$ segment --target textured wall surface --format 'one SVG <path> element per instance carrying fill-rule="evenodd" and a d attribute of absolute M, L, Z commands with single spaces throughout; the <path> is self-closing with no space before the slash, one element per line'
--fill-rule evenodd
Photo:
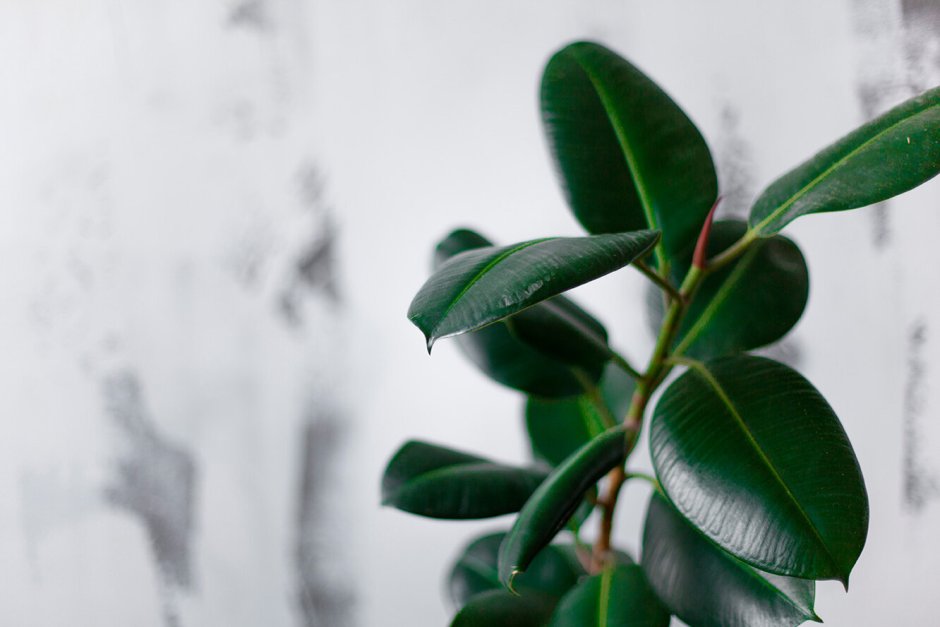
<path fill-rule="evenodd" d="M 431 243 L 454 225 L 469 224 L 502 241 L 578 232 L 554 181 L 538 122 L 535 91 L 541 66 L 554 49 L 574 38 L 595 38 L 624 53 L 663 85 L 701 127 L 718 161 L 727 213 L 742 213 L 767 182 L 854 126 L 940 80 L 940 5 L 934 0 L 844 0 L 837 2 L 535 2 L 504 3 L 354 0 L 166 0 L 1 0 L 0 10 L 0 347 L 0 623 L 29 626 L 382 626 L 447 624 L 441 579 L 460 546 L 477 531 L 508 527 L 509 518 L 479 523 L 430 522 L 378 507 L 378 480 L 388 455 L 413 436 L 516 461 L 525 457 L 518 397 L 476 374 L 447 341 L 429 357 L 403 312 L 427 271 Z M 817 609 L 829 625 L 928 625 L 940 609 L 934 588 L 940 577 L 940 398 L 936 383 L 940 359 L 940 246 L 940 184 L 935 182 L 895 200 L 850 214 L 806 217 L 787 231 L 804 249 L 813 276 L 809 310 L 790 341 L 776 350 L 814 381 L 842 418 L 866 476 L 873 510 L 870 534 L 847 596 L 836 583 L 819 584 Z M 642 313 L 643 280 L 629 270 L 578 291 L 613 331 L 613 342 L 636 359 L 651 348 Z M 635 551 L 647 492 L 635 485 L 626 489 L 616 537 Z"/>

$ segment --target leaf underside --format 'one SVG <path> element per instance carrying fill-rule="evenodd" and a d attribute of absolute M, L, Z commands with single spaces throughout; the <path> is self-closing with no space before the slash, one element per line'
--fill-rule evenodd
<path fill-rule="evenodd" d="M 613 428 L 587 443 L 556 468 L 532 495 L 520 512 L 500 548 L 498 566 L 500 581 L 508 588 L 512 589 L 515 577 L 526 570 L 534 557 L 547 545 L 564 526 L 580 504 L 586 492 L 594 486 L 606 473 L 623 460 L 625 449 L 625 432 L 619 428 Z"/>
<path fill-rule="evenodd" d="M 659 495 L 654 494 L 649 503 L 643 537 L 642 568 L 658 597 L 670 611 L 688 624 L 698 627 L 793 627 L 807 620 L 819 620 L 814 611 L 815 582 L 808 580 L 783 577 L 760 572 L 717 547 L 689 524 L 676 510 Z"/>

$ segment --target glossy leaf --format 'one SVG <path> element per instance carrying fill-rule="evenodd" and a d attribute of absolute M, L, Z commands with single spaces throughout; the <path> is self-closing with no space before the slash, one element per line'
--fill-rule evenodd
<path fill-rule="evenodd" d="M 531 307 L 511 317 L 457 337 L 458 344 L 466 356 L 487 376 L 504 385 L 543 398 L 565 397 L 581 394 L 584 385 L 572 368 L 578 368 L 587 381 L 597 384 L 608 356 L 607 334 L 602 324 L 572 301 L 564 296 L 557 296 Z M 451 257 L 464 251 L 493 245 L 485 236 L 468 229 L 457 229 L 436 244 L 434 259 L 435 270 Z M 560 339 L 558 344 L 547 342 L 542 338 Z"/>
<path fill-rule="evenodd" d="M 488 590 L 503 589 L 498 576 L 497 563 L 499 546 L 507 533 L 500 532 L 486 535 L 476 539 L 464 549 L 460 557 L 451 570 L 448 581 L 448 590 L 452 601 L 458 608 L 468 602 L 471 597 Z M 517 591 L 525 595 L 529 590 L 559 597 L 573 587 L 585 572 L 578 560 L 573 545 L 549 545 L 539 552 L 526 572 L 518 577 L 514 583 Z"/>
<path fill-rule="evenodd" d="M 651 589 L 641 568 L 636 565 L 624 566 L 607 567 L 599 574 L 586 579 L 562 598 L 552 616 L 550 627 L 669 627 L 670 613 L 662 604 Z"/>
<path fill-rule="evenodd" d="M 839 211 L 862 207 L 882 201 L 911 189 L 936 176 L 940 170 L 940 88 L 935 88 L 905 102 L 852 132 L 774 182 L 758 198 L 751 210 L 749 221 L 752 229 L 761 236 L 773 235 L 797 217 L 811 213 Z"/>
<path fill-rule="evenodd" d="M 674 256 L 693 243 L 717 194 L 717 179 L 709 150 L 699 131 L 674 101 L 656 83 L 623 58 L 597 43 L 577 42 L 562 49 L 551 58 L 544 71 L 541 88 L 542 117 L 552 153 L 568 201 L 580 223 L 591 233 L 619 232 L 648 228 L 663 230 L 663 246 L 667 256 Z"/>
<path fill-rule="evenodd" d="M 754 243 L 743 256 L 705 279 L 697 292 L 681 325 L 674 351 L 700 359 L 712 358 L 765 346 L 782 338 L 799 320 L 805 308 L 809 292 L 809 275 L 801 250 L 791 241 L 780 235 Z M 714 224 L 710 240 L 709 256 L 717 254 L 737 241 L 746 232 L 746 225 L 740 221 L 725 221 Z"/>
<path fill-rule="evenodd" d="M 574 238 L 552 238 L 530 241 L 510 246 L 479 248 L 467 251 L 451 258 L 438 268 L 418 292 L 410 306 L 408 317 L 425 335 L 429 349 L 437 339 L 472 331 L 517 313 L 528 307 L 626 266 L 649 251 L 658 240 L 659 234 L 651 230 Z"/>
<path fill-rule="evenodd" d="M 682 514 L 720 546 L 749 563 L 769 572 L 814 579 L 838 579 L 845 582 L 863 547 L 868 527 L 868 500 L 863 480 L 853 449 L 839 421 L 826 401 L 807 380 L 789 367 L 766 358 L 740 355 L 693 366 L 667 389 L 656 406 L 651 423 L 650 442 L 653 464 L 663 489 Z"/>
<path fill-rule="evenodd" d="M 417 441 L 410 441 L 401 447 L 388 464 L 382 480 L 382 503 L 410 513 L 428 517 L 447 519 L 478 519 L 518 512 L 548 473 L 542 470 L 519 468 L 496 463 L 479 457 L 444 447 Z"/>
<path fill-rule="evenodd" d="M 597 437 L 577 451 L 554 470 L 532 495 L 523 508 L 501 546 L 499 553 L 498 566 L 500 581 L 512 590 L 515 578 L 526 570 L 539 551 L 551 542 L 580 504 L 586 492 L 594 486 L 604 475 L 623 460 L 625 449 L 625 432 L 619 428 L 614 428 Z"/>
<path fill-rule="evenodd" d="M 461 609 L 451 623 L 451 627 L 545 627 L 557 602 L 557 597 L 531 592 L 519 597 L 504 590 L 491 590 L 475 596 Z"/>
<path fill-rule="evenodd" d="M 649 504 L 643 538 L 642 566 L 653 589 L 669 610 L 689 625 L 700 627 L 793 627 L 807 620 L 820 621 L 814 612 L 815 582 L 763 573 L 721 550 L 685 521 L 678 512 L 661 497 L 654 494 Z"/>
<path fill-rule="evenodd" d="M 606 430 L 605 419 L 595 401 L 587 394 L 574 397 L 551 400 L 531 397 L 527 400 L 525 412 L 527 432 L 534 457 L 555 466 L 561 463 L 583 445 Z M 607 419 L 620 422 L 628 409 L 635 385 L 633 380 L 617 366 L 609 363 L 600 382 L 601 399 L 606 407 Z"/>

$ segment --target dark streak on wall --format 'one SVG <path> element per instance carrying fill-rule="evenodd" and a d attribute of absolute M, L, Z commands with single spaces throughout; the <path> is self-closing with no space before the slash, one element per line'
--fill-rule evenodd
<path fill-rule="evenodd" d="M 719 178 L 719 188 L 722 195 L 722 202 L 718 210 L 720 218 L 744 218 L 754 197 L 754 178 L 752 170 L 753 156 L 750 147 L 739 131 L 739 120 L 740 114 L 736 108 L 729 103 L 725 103 L 720 110 L 720 134 L 718 139 L 715 157 Z"/>
<path fill-rule="evenodd" d="M 190 589 L 193 583 L 191 548 L 194 515 L 197 468 L 190 452 L 168 441 L 157 432 L 146 410 L 139 380 L 133 372 L 124 371 L 111 376 L 104 381 L 104 395 L 108 411 L 124 439 L 125 449 L 116 467 L 114 481 L 106 488 L 106 497 L 109 502 L 139 518 L 147 531 L 156 563 L 163 580 L 164 607 L 166 624 L 171 627 L 179 624 L 173 601 L 174 589 Z"/>
<path fill-rule="evenodd" d="M 338 234 L 330 208 L 324 199 L 324 183 L 319 170 L 313 164 L 303 164 L 297 172 L 297 194 L 300 205 L 313 214 L 317 224 L 316 235 L 298 251 L 293 264 L 293 270 L 279 297 L 279 309 L 286 323 L 298 328 L 303 322 L 301 307 L 305 294 L 322 294 L 330 303 L 337 304 L 342 300 L 338 286 L 336 267 Z"/>
<path fill-rule="evenodd" d="M 303 429 L 300 488 L 295 549 L 295 562 L 297 570 L 298 599 L 303 627 L 347 627 L 353 624 L 352 615 L 353 593 L 343 582 L 343 574 L 338 566 L 342 557 L 337 549 L 343 545 L 339 537 L 342 530 L 330 526 L 337 518 L 330 509 L 327 497 L 341 442 L 341 426 L 334 414 L 317 411 Z"/>
<path fill-rule="evenodd" d="M 911 325 L 908 336 L 907 378 L 905 387 L 903 417 L 903 503 L 906 509 L 915 514 L 922 512 L 927 503 L 940 497 L 940 480 L 927 466 L 923 458 L 925 449 L 929 450 L 924 439 L 923 420 L 928 391 L 927 382 L 928 369 L 924 357 L 927 344 L 927 324 L 922 320 L 917 320 Z"/>

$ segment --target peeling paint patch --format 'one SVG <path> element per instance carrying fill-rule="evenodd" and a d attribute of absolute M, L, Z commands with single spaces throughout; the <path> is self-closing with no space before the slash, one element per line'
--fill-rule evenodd
<path fill-rule="evenodd" d="M 106 489 L 106 498 L 113 505 L 139 518 L 148 533 L 156 564 L 167 587 L 164 591 L 166 624 L 170 626 L 179 624 L 173 601 L 174 590 L 189 589 L 193 582 L 191 558 L 195 502 L 196 465 L 189 451 L 168 441 L 157 432 L 146 409 L 139 381 L 134 372 L 122 371 L 104 381 L 104 393 L 107 409 L 124 440 L 125 449 L 117 464 L 113 481 Z"/>
<path fill-rule="evenodd" d="M 344 569 L 340 566 L 344 557 L 337 548 L 344 546 L 339 539 L 342 530 L 333 525 L 337 521 L 329 504 L 330 477 L 335 475 L 342 434 L 340 424 L 334 415 L 316 411 L 313 418 L 303 428 L 300 487 L 295 552 L 298 601 L 302 627 L 347 627 L 354 624 L 352 616 L 353 594 L 346 581 Z"/>
<path fill-rule="evenodd" d="M 911 325 L 908 335 L 907 366 L 907 378 L 905 387 L 903 417 L 903 498 L 905 509 L 915 514 L 921 513 L 929 502 L 940 498 L 940 478 L 928 465 L 925 459 L 929 454 L 930 448 L 925 436 L 925 409 L 929 392 L 928 367 L 924 358 L 928 340 L 926 321 L 918 320 Z"/>

